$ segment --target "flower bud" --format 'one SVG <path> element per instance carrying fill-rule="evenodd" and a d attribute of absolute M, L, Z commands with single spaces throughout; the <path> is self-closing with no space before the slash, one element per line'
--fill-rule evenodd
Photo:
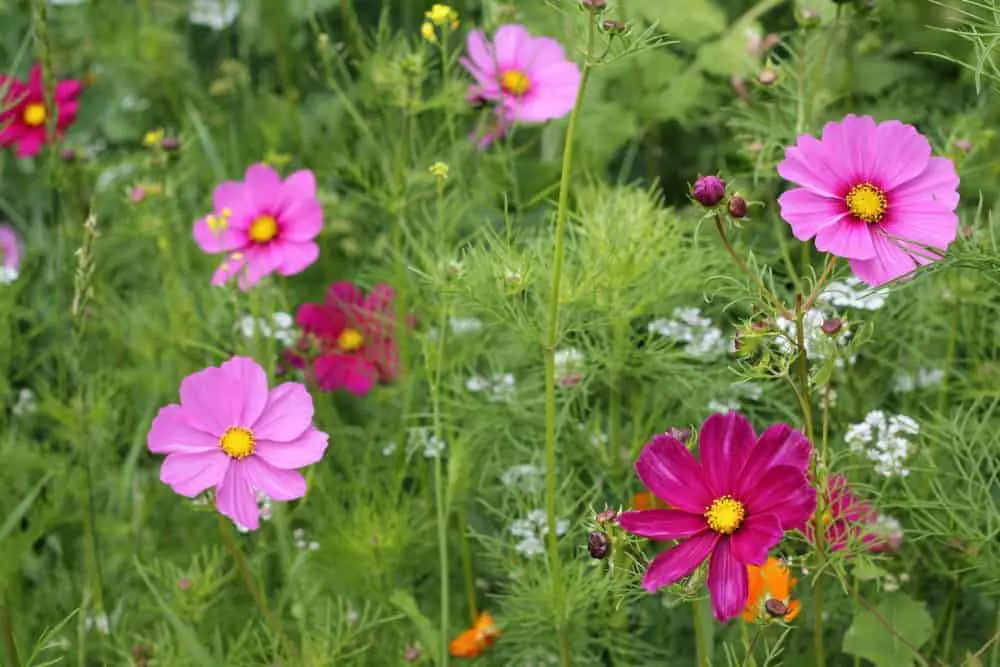
<path fill-rule="evenodd" d="M 79 156 L 78 151 L 72 148 L 66 148 L 61 151 L 61 159 L 65 162 L 72 162 L 76 161 Z"/>
<path fill-rule="evenodd" d="M 607 557 L 611 550 L 611 544 L 608 537 L 604 532 L 598 531 L 594 531 L 589 534 L 587 544 L 590 555 L 596 559 L 603 559 Z"/>
<path fill-rule="evenodd" d="M 740 219 L 745 218 L 747 211 L 747 203 L 745 199 L 739 195 L 735 195 L 729 200 L 728 209 L 729 213 L 733 218 Z"/>
<path fill-rule="evenodd" d="M 180 147 L 181 144 L 179 139 L 175 137 L 168 136 L 163 139 L 161 143 L 161 147 L 164 151 L 171 152 L 177 151 Z"/>
<path fill-rule="evenodd" d="M 603 11 L 606 7 L 606 0 L 580 0 L 580 4 L 581 8 L 593 11 Z"/>
<path fill-rule="evenodd" d="M 618 36 L 627 34 L 630 29 L 629 25 L 620 21 L 609 19 L 603 21 L 601 24 L 602 29 L 609 34 Z"/>
<path fill-rule="evenodd" d="M 618 512 L 607 507 L 596 515 L 595 520 L 599 523 L 606 523 L 614 521 L 618 517 Z"/>
<path fill-rule="evenodd" d="M 414 645 L 410 645 L 405 648 L 404 655 L 404 661 L 412 663 L 417 662 L 422 657 L 422 652 L 419 646 Z"/>
<path fill-rule="evenodd" d="M 672 427 L 668 430 L 667 434 L 679 441 L 685 444 L 690 439 L 692 434 L 691 430 L 687 428 Z"/>
<path fill-rule="evenodd" d="M 766 67 L 758 73 L 757 78 L 758 82 L 765 87 L 769 87 L 775 84 L 778 78 L 778 74 L 776 70 L 770 67 Z"/>
<path fill-rule="evenodd" d="M 702 205 L 706 207 L 713 207 L 719 204 L 725 195 L 725 181 L 716 176 L 702 176 L 697 179 L 691 191 L 692 197 Z"/>
<path fill-rule="evenodd" d="M 821 330 L 828 335 L 833 335 L 839 332 L 843 326 L 843 321 L 839 318 L 831 318 L 825 320 L 821 325 Z"/>
<path fill-rule="evenodd" d="M 775 618 L 783 618 L 788 612 L 788 606 L 780 600 L 776 598 L 771 598 L 766 601 L 764 607 L 766 612 L 771 616 Z"/>
<path fill-rule="evenodd" d="M 964 153 L 969 153 L 973 148 L 972 142 L 967 139 L 958 139 L 953 142 L 953 146 L 960 151 Z"/>

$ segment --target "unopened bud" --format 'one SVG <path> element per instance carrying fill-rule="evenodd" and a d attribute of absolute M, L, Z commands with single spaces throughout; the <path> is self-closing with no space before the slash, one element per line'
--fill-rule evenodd
<path fill-rule="evenodd" d="M 769 615 L 775 618 L 783 618 L 788 612 L 788 606 L 780 600 L 775 598 L 771 598 L 765 602 L 764 608 Z"/>
<path fill-rule="evenodd" d="M 734 195 L 730 200 L 728 206 L 729 213 L 733 218 L 740 219 L 745 218 L 747 211 L 747 203 L 745 199 L 738 195 Z"/>
<path fill-rule="evenodd" d="M 74 162 L 79 156 L 78 152 L 72 148 L 66 148 L 61 151 L 61 159 L 65 162 Z"/>
<path fill-rule="evenodd" d="M 679 441 L 685 444 L 690 439 L 692 434 L 691 430 L 687 428 L 672 427 L 668 430 L 667 434 Z"/>
<path fill-rule="evenodd" d="M 609 508 L 608 509 L 606 505 L 606 509 L 598 513 L 595 518 L 598 523 L 608 523 L 613 521 L 618 517 L 618 512 Z"/>
<path fill-rule="evenodd" d="M 171 152 L 177 151 L 180 147 L 181 144 L 179 139 L 175 137 L 170 137 L 168 136 L 163 139 L 161 143 L 161 147 L 164 151 Z"/>
<path fill-rule="evenodd" d="M 630 28 L 628 24 L 615 20 L 609 19 L 602 22 L 601 26 L 606 33 L 613 35 L 623 35 L 629 32 Z"/>
<path fill-rule="evenodd" d="M 698 178 L 691 190 L 692 197 L 702 205 L 706 207 L 713 207 L 719 204 L 725 195 L 725 181 L 716 176 L 703 176 Z"/>
<path fill-rule="evenodd" d="M 404 661 L 412 663 L 417 662 L 422 657 L 422 652 L 419 646 L 414 645 L 410 645 L 405 648 L 404 655 Z"/>
<path fill-rule="evenodd" d="M 590 555 L 596 559 L 603 559 L 607 557 L 611 550 L 611 544 L 609 538 L 604 532 L 594 531 L 589 534 L 587 544 Z"/>
<path fill-rule="evenodd" d="M 581 0 L 580 6 L 585 9 L 594 11 L 598 11 L 602 10 L 606 8 L 606 0 Z"/>
<path fill-rule="evenodd" d="M 821 325 L 821 330 L 828 335 L 833 335 L 839 332 L 843 326 L 843 321 L 839 318 L 831 318 L 825 320 Z"/>
<path fill-rule="evenodd" d="M 958 139 L 953 142 L 954 147 L 964 153 L 969 153 L 973 148 L 972 142 L 967 139 Z"/>
<path fill-rule="evenodd" d="M 758 73 L 757 78 L 758 82 L 762 85 L 768 87 L 772 86 L 778 80 L 778 74 L 776 70 L 770 67 L 766 67 Z"/>

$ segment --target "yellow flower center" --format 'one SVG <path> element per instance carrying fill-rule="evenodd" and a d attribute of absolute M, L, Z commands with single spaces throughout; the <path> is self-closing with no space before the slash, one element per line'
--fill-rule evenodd
<path fill-rule="evenodd" d="M 714 500 L 712 504 L 706 511 L 704 515 L 710 528 L 718 533 L 727 535 L 733 533 L 741 524 L 745 516 L 745 509 L 743 504 L 730 496 L 726 495 Z"/>
<path fill-rule="evenodd" d="M 356 330 L 351 328 L 347 328 L 342 331 L 338 338 L 338 345 L 341 350 L 349 352 L 356 350 L 362 346 L 363 342 L 363 337 L 361 333 Z"/>
<path fill-rule="evenodd" d="M 45 123 L 47 116 L 46 107 L 41 103 L 31 103 L 25 106 L 23 113 L 23 120 L 26 125 L 33 127 L 41 126 Z"/>
<path fill-rule="evenodd" d="M 253 454 L 255 450 L 255 440 L 252 432 L 248 429 L 241 427 L 228 427 L 219 440 L 220 447 L 226 454 L 235 459 L 243 459 Z"/>
<path fill-rule="evenodd" d="M 845 197 L 845 201 L 850 212 L 854 217 L 870 224 L 878 223 L 882 220 L 887 209 L 887 200 L 884 192 L 879 188 L 869 183 L 862 183 L 851 188 Z"/>
<path fill-rule="evenodd" d="M 249 231 L 249 235 L 252 240 L 258 243 L 265 243 L 273 239 L 276 235 L 278 230 L 277 221 L 273 216 L 268 215 L 264 215 L 255 219 L 252 223 Z"/>
<path fill-rule="evenodd" d="M 512 95 L 520 97 L 527 93 L 530 88 L 530 82 L 527 76 L 524 72 L 517 70 L 507 70 L 501 74 L 501 86 L 504 91 Z"/>

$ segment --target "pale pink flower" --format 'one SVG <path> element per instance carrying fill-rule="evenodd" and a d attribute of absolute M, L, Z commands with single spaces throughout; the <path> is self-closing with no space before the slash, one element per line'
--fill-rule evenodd
<path fill-rule="evenodd" d="M 221 285 L 236 275 L 240 289 L 247 290 L 262 278 L 275 272 L 286 277 L 299 273 L 318 260 L 319 248 L 314 240 L 323 227 L 323 212 L 316 195 L 316 181 L 313 173 L 308 170 L 296 171 L 283 181 L 271 167 L 259 162 L 248 168 L 243 182 L 229 181 L 219 184 L 213 194 L 214 212 L 196 221 L 193 230 L 194 238 L 203 251 L 210 253 L 227 253 L 226 258 L 212 277 L 212 285 Z"/>
<path fill-rule="evenodd" d="M 799 136 L 796 146 L 786 148 L 785 160 L 777 166 L 780 176 L 801 186 L 786 192 L 779 198 L 782 217 L 789 223 L 796 238 L 803 241 L 814 238 L 818 250 L 849 259 L 853 272 L 872 287 L 910 273 L 919 265 L 933 263 L 957 236 L 958 177 L 953 164 L 948 158 L 932 157 L 930 142 L 913 127 L 894 120 L 877 124 L 872 117 L 849 115 L 842 121 L 826 124 L 820 140 L 808 135 Z"/>
<path fill-rule="evenodd" d="M 178 494 L 192 498 L 213 488 L 217 510 L 243 528 L 254 530 L 259 526 L 258 491 L 277 501 L 287 501 L 302 497 L 306 491 L 306 481 L 297 469 L 318 462 L 326 451 L 328 435 L 317 430 L 312 423 L 314 411 L 312 399 L 303 384 L 291 382 L 269 389 L 264 369 L 249 357 L 235 357 L 217 367 L 210 367 L 186 377 L 180 385 L 180 403 L 164 406 L 153 421 L 147 439 L 149 451 L 166 455 L 159 478 Z"/>
<path fill-rule="evenodd" d="M 20 238 L 14 228 L 9 225 L 4 223 L 0 223 L 0 266 L 15 274 L 19 272 L 22 259 L 22 250 Z"/>
<path fill-rule="evenodd" d="M 499 104 L 498 115 L 506 122 L 542 122 L 562 117 L 569 113 L 574 106 L 581 79 L 581 73 L 577 64 L 567 59 L 563 48 L 556 40 L 546 37 L 533 37 L 522 24 L 508 24 L 500 27 L 490 43 L 482 31 L 472 31 L 468 37 L 468 56 L 460 60 L 477 82 L 470 88 L 470 95 L 483 102 L 492 102 Z"/>

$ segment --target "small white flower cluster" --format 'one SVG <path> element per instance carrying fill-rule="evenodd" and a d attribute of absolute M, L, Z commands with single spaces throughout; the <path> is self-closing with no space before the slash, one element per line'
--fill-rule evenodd
<path fill-rule="evenodd" d="M 821 309 L 813 309 L 806 313 L 803 319 L 803 340 L 808 357 L 815 360 L 821 360 L 825 358 L 824 342 L 828 339 L 832 339 L 836 344 L 841 346 L 847 343 L 851 336 L 849 329 L 845 325 L 837 332 L 831 335 L 824 332 L 821 326 L 833 315 Z M 795 351 L 796 329 L 796 322 L 779 316 L 775 321 L 777 327 L 785 334 L 776 338 L 776 345 L 783 354 L 791 354 Z M 842 365 L 842 360 L 838 359 L 838 367 Z M 852 363 L 856 360 L 852 358 L 847 362 Z"/>
<path fill-rule="evenodd" d="M 457 335 L 477 333 L 483 331 L 483 325 L 482 321 L 476 318 L 472 317 L 461 318 L 457 317 L 449 317 L 449 326 L 452 332 Z"/>
<path fill-rule="evenodd" d="M 727 347 L 721 329 L 715 327 L 710 319 L 703 316 L 699 308 L 685 307 L 674 308 L 671 319 L 661 318 L 649 323 L 648 330 L 652 333 L 686 344 L 686 350 L 691 356 L 702 359 L 714 357 L 724 353 Z"/>
<path fill-rule="evenodd" d="M 272 315 L 269 322 L 267 318 L 255 318 L 249 315 L 241 317 L 238 323 L 239 328 L 244 337 L 252 338 L 258 335 L 277 340 L 287 347 L 293 345 L 298 337 L 298 333 L 294 327 L 294 319 L 289 313 L 277 312 Z"/>
<path fill-rule="evenodd" d="M 830 283 L 817 298 L 817 303 L 829 305 L 836 308 L 852 308 L 866 310 L 877 310 L 883 307 L 890 292 L 887 288 L 874 289 L 869 287 L 856 277 L 852 276 L 842 281 L 835 281 Z"/>
<path fill-rule="evenodd" d="M 863 422 L 849 426 L 844 439 L 854 452 L 864 452 L 869 459 L 875 463 L 875 469 L 877 473 L 887 477 L 895 475 L 906 477 L 911 472 L 904 465 L 914 446 L 909 437 L 919 435 L 919 424 L 912 418 L 901 415 L 888 415 L 879 409 L 868 413 Z"/>
<path fill-rule="evenodd" d="M 934 368 L 921 368 L 915 374 L 903 373 L 899 374 L 895 377 L 893 389 L 894 393 L 908 393 L 918 388 L 927 388 L 939 385 L 943 381 L 945 374 L 943 370 Z"/>
<path fill-rule="evenodd" d="M 485 392 L 490 400 L 496 402 L 511 402 L 514 398 L 516 387 L 516 381 L 514 375 L 510 373 L 499 373 L 488 377 L 476 375 L 469 378 L 465 384 L 467 390 L 476 393 Z"/>
<path fill-rule="evenodd" d="M 220 31 L 232 26 L 235 22 L 240 12 L 240 0 L 193 0 L 188 20 L 193 24 L 204 26 L 216 31 Z"/>
<path fill-rule="evenodd" d="M 706 407 L 708 411 L 713 413 L 739 411 L 742 407 L 741 399 L 744 400 L 755 401 L 760 400 L 763 394 L 763 389 L 759 383 L 749 382 L 742 382 L 730 386 L 734 396 L 713 398 L 709 402 Z"/>
<path fill-rule="evenodd" d="M 579 382 L 583 378 L 582 374 L 585 357 L 584 353 L 580 350 L 576 348 L 565 348 L 554 351 L 554 359 L 557 382 L 564 386 L 570 386 Z"/>
<path fill-rule="evenodd" d="M 260 514 L 260 520 L 267 521 L 271 519 L 273 512 L 272 501 L 270 497 L 258 490 L 254 489 L 256 500 Z M 234 521 L 234 525 L 239 533 L 247 533 L 251 530 Z"/>
<path fill-rule="evenodd" d="M 95 615 L 86 614 L 84 621 L 84 628 L 86 632 L 95 631 L 100 634 L 106 636 L 110 634 L 110 625 L 108 616 L 105 613 L 101 612 Z"/>
<path fill-rule="evenodd" d="M 315 541 L 307 541 L 305 530 L 302 528 L 296 528 L 293 532 L 293 539 L 294 537 L 296 547 L 300 550 L 317 551 L 319 548 L 319 543 Z"/>
<path fill-rule="evenodd" d="M 20 388 L 17 399 L 12 408 L 13 416 L 22 417 L 31 414 L 37 411 L 37 399 L 34 393 L 29 388 Z"/>
<path fill-rule="evenodd" d="M 509 527 L 509 531 L 512 535 L 520 540 L 515 546 L 515 551 L 526 557 L 532 557 L 545 553 L 545 548 L 543 539 L 548 533 L 547 516 L 545 511 L 541 509 L 534 509 L 525 518 L 515 520 Z M 564 535 L 568 528 L 568 521 L 564 519 L 556 519 L 556 535 Z"/>
<path fill-rule="evenodd" d="M 19 276 L 19 271 L 12 267 L 4 266 L 0 266 L 0 284 L 10 284 L 16 281 Z"/>
<path fill-rule="evenodd" d="M 446 444 L 443 440 L 436 437 L 430 427 L 413 427 L 408 430 L 408 447 L 410 451 L 422 450 L 423 456 L 431 459 L 440 457 L 446 448 Z"/>
<path fill-rule="evenodd" d="M 505 487 L 524 493 L 537 493 L 541 491 L 544 471 L 541 467 L 529 464 L 521 464 L 509 468 L 502 473 L 500 478 Z"/>

